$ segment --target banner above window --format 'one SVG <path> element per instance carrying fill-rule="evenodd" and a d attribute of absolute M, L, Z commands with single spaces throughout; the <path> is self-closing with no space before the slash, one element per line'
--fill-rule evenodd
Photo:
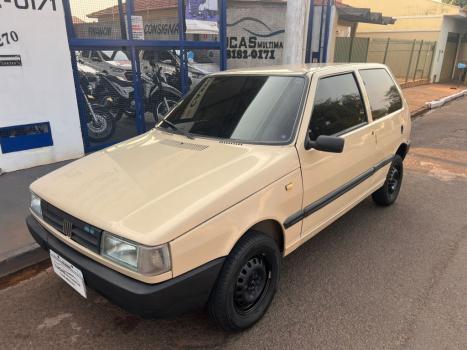
<path fill-rule="evenodd" d="M 186 6 L 185 10 L 186 33 L 189 34 L 219 34 L 218 22 L 219 18 L 218 13 L 218 0 L 185 0 Z"/>

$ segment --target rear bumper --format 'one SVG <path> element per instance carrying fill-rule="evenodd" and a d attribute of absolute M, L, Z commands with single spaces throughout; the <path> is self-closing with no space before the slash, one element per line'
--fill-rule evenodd
<path fill-rule="evenodd" d="M 63 257 L 81 270 L 87 286 L 97 291 L 112 302 L 133 313 L 149 317 L 169 317 L 192 311 L 199 310 L 205 307 L 212 289 L 222 266 L 224 258 L 217 259 L 173 279 L 157 284 L 146 284 L 123 275 L 83 255 L 62 242 L 55 237 L 45 229 L 31 215 L 25 220 L 31 234 L 41 247 L 47 250 L 51 249 Z"/>

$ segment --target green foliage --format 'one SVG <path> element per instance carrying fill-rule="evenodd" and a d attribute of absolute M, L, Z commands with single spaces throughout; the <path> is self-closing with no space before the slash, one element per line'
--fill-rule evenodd
<path fill-rule="evenodd" d="M 467 0 L 441 0 L 445 3 L 454 5 L 459 6 L 462 8 L 466 8 L 467 6 Z"/>

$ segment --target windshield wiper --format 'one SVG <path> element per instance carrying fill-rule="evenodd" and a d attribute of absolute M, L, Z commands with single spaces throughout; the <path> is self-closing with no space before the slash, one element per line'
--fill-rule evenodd
<path fill-rule="evenodd" d="M 180 133 L 186 137 L 192 140 L 194 140 L 194 137 L 192 136 L 186 131 L 176 126 L 176 125 L 169 121 L 165 119 L 162 119 L 162 122 L 164 122 L 176 131 Z"/>

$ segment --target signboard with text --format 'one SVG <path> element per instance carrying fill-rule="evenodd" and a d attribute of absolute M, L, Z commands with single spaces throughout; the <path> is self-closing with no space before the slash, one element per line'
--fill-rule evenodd
<path fill-rule="evenodd" d="M 215 35 L 219 33 L 218 24 L 219 19 L 218 14 L 218 0 L 186 0 L 185 16 L 186 28 L 186 34 L 213 34 Z"/>
<path fill-rule="evenodd" d="M 278 3 L 273 5 L 265 7 L 254 4 L 250 4 L 244 7 L 240 4 L 229 9 L 227 13 L 227 62 L 228 68 L 237 68 L 261 66 L 267 65 L 282 64 L 282 55 L 284 43 L 286 4 Z"/>

